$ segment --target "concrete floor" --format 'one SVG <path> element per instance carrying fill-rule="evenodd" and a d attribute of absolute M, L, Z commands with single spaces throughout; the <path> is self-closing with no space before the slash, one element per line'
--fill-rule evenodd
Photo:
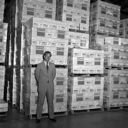
<path fill-rule="evenodd" d="M 43 118 L 39 124 L 37 124 L 35 119 L 31 119 L 31 120 L 27 118 L 21 113 L 17 112 L 16 109 L 12 109 L 11 112 L 10 110 L 7 117 L 0 117 L 0 128 L 128 128 L 128 111 L 115 111 L 107 112 L 109 111 L 101 112 L 89 112 L 77 114 L 71 114 L 67 116 L 62 116 L 56 117 L 58 122 L 54 123 L 50 121 L 46 118 Z"/>

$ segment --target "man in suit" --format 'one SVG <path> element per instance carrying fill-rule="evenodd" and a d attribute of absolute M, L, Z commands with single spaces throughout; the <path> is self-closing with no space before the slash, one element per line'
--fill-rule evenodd
<path fill-rule="evenodd" d="M 41 118 L 42 111 L 45 98 L 46 95 L 48 105 L 48 109 L 49 117 L 50 120 L 55 122 L 56 120 L 54 114 L 54 107 L 53 103 L 54 93 L 54 80 L 56 73 L 56 69 L 54 64 L 50 62 L 49 62 L 52 55 L 51 56 L 51 52 L 47 51 L 43 54 L 43 61 L 37 65 L 37 67 L 35 71 L 35 75 L 37 82 L 37 90 L 38 94 L 37 109 L 37 123 L 39 123 Z"/>

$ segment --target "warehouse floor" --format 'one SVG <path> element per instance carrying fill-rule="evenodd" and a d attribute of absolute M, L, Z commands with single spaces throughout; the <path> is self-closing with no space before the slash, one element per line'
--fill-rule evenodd
<path fill-rule="evenodd" d="M 27 118 L 21 113 L 17 112 L 17 110 L 15 109 L 11 109 L 10 111 L 9 109 L 8 116 L 3 117 L 5 116 L 0 116 L 0 128 L 128 128 L 128 110 L 122 111 L 121 110 L 100 112 L 89 112 L 83 113 L 71 114 L 67 116 L 58 116 L 56 117 L 57 121 L 58 122 L 54 122 L 56 123 L 50 121 L 46 118 L 42 118 L 41 122 L 37 124 L 35 119 L 31 119 L 31 120 Z"/>

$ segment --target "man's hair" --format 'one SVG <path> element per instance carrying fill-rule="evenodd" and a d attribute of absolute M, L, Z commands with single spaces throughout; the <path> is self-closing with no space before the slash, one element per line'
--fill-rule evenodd
<path fill-rule="evenodd" d="M 52 55 L 50 51 L 45 51 L 43 54 L 43 61 L 45 58 L 46 54 L 50 54 L 50 58 Z"/>

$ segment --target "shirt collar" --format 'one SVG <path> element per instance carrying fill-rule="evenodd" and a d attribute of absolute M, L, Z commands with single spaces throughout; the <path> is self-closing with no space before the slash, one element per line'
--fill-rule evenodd
<path fill-rule="evenodd" d="M 45 62 L 44 60 L 45 66 L 47 64 L 46 60 Z M 49 67 L 49 63 L 48 61 L 48 65 Z"/>

